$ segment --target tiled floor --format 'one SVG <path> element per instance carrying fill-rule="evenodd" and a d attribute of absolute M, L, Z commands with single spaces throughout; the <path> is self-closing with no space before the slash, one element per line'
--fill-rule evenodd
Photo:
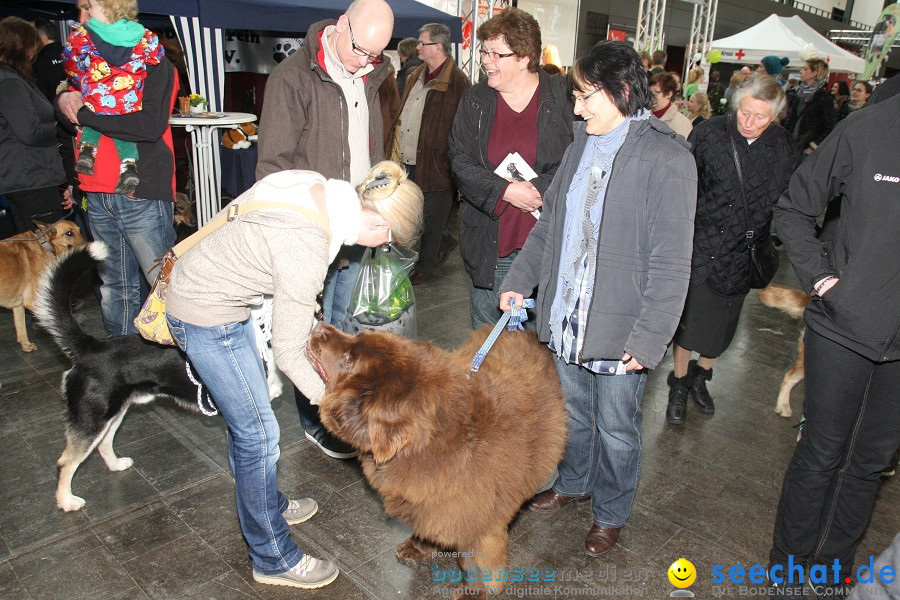
<path fill-rule="evenodd" d="M 282 431 L 279 483 L 288 496 L 313 496 L 321 507 L 315 518 L 292 529 L 297 542 L 310 553 L 335 560 L 343 572 L 334 584 L 313 593 L 254 584 L 235 513 L 233 488 L 225 453 L 225 431 L 222 419 L 186 413 L 164 404 L 132 408 L 117 437 L 118 452 L 135 460 L 134 468 L 111 474 L 96 453 L 82 465 L 73 482 L 74 492 L 88 500 L 81 512 L 63 513 L 54 505 L 55 461 L 63 448 L 63 408 L 57 387 L 67 362 L 47 335 L 28 324 L 38 351 L 25 354 L 15 342 L 11 314 L 3 310 L 0 327 L 0 599 L 154 598 L 229 599 L 297 597 L 392 600 L 446 597 L 455 586 L 451 560 L 414 568 L 398 564 L 392 549 L 410 533 L 406 525 L 387 518 L 355 462 L 327 458 L 304 439 L 291 398 L 274 400 Z M 578 503 L 546 516 L 525 511 L 511 527 L 511 568 L 531 569 L 506 592 L 517 598 L 616 597 L 666 597 L 672 589 L 664 572 L 681 555 L 694 562 L 700 575 L 692 588 L 699 598 L 711 598 L 711 565 L 765 563 L 784 468 L 794 445 L 797 418 L 783 419 L 772 411 L 779 381 L 792 360 L 800 323 L 764 306 L 750 293 L 734 345 L 716 364 L 710 388 L 718 404 L 712 417 L 690 410 L 687 426 L 675 429 L 665 423 L 667 359 L 649 379 L 644 400 L 644 452 L 641 482 L 632 517 L 615 550 L 593 560 L 580 551 L 590 521 L 589 507 Z M 419 336 L 449 348 L 463 340 L 469 331 L 467 279 L 457 252 L 433 281 L 417 287 Z M 884 549 L 900 527 L 900 488 L 895 477 L 882 483 L 874 516 L 858 553 L 858 564 Z M 97 302 L 85 286 L 81 315 L 89 331 L 101 331 Z M 776 281 L 789 284 L 797 281 L 785 263 Z M 794 409 L 799 415 L 803 384 L 794 391 Z"/>

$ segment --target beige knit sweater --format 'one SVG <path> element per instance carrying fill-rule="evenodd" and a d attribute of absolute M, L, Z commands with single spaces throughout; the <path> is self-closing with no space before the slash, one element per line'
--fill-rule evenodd
<path fill-rule="evenodd" d="M 355 243 L 358 232 L 359 200 L 353 188 L 345 182 L 324 179 L 321 175 L 307 171 L 285 171 L 267 176 L 233 202 L 241 205 L 254 199 L 296 203 L 315 211 L 315 204 L 308 191 L 310 185 L 317 182 L 325 185 L 329 217 L 334 213 L 341 219 L 329 219 L 332 235 L 338 236 L 330 249 L 328 231 L 301 214 L 286 210 L 266 210 L 248 213 L 226 224 L 203 240 L 178 259 L 171 276 L 167 299 L 167 313 L 192 325 L 209 327 L 247 320 L 250 315 L 250 306 L 261 303 L 263 294 L 273 296 L 272 345 L 276 364 L 315 405 L 324 395 L 324 383 L 305 355 L 308 339 L 313 324 L 317 295 L 321 292 L 331 254 L 344 242 Z M 354 209 L 358 220 L 352 219 Z"/>

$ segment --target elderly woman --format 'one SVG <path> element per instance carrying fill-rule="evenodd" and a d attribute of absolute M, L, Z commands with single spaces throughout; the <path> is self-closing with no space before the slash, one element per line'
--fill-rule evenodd
<path fill-rule="evenodd" d="M 700 124 L 688 138 L 697 164 L 698 184 L 691 281 L 680 324 L 674 338 L 674 372 L 669 375 L 669 400 L 665 418 L 672 425 L 685 423 L 689 395 L 702 413 L 711 414 L 716 408 L 705 383 L 712 378 L 714 361 L 731 344 L 745 297 L 750 289 L 750 263 L 747 242 L 748 226 L 754 233 L 753 240 L 769 235 L 773 206 L 786 188 L 798 161 L 798 153 L 789 133 L 773 122 L 783 107 L 785 96 L 781 87 L 772 77 L 757 75 L 747 80 L 734 95 L 733 103 L 736 108 L 732 114 L 714 117 Z M 692 350 L 699 354 L 698 361 L 690 360 Z"/>
<path fill-rule="evenodd" d="M 788 109 L 784 127 L 793 135 L 799 149 L 806 155 L 810 154 L 829 134 L 837 122 L 837 115 L 832 97 L 825 85 L 829 76 L 829 68 L 827 63 L 821 59 L 813 58 L 806 61 L 799 71 L 800 84 L 797 93 Z"/>
<path fill-rule="evenodd" d="M 228 457 L 234 475 L 238 517 L 251 556 L 253 577 L 259 583 L 310 589 L 325 586 L 337 578 L 338 568 L 329 561 L 306 556 L 291 537 L 289 525 L 307 521 L 318 509 L 314 499 L 287 500 L 277 488 L 276 465 L 279 455 L 279 427 L 271 405 L 265 371 L 258 353 L 249 306 L 259 302 L 263 294 L 272 295 L 272 345 L 277 365 L 315 405 L 323 397 L 325 385 L 306 355 L 307 340 L 314 322 L 317 295 L 321 292 L 328 267 L 342 245 L 379 246 L 392 240 L 409 247 L 416 242 L 422 223 L 423 194 L 397 163 L 383 162 L 376 165 L 355 191 L 348 182 L 327 179 L 312 171 L 284 171 L 268 175 L 231 204 L 238 207 L 254 200 L 294 204 L 300 211 L 275 207 L 242 214 L 205 238 L 178 259 L 171 275 L 167 303 L 167 318 L 173 336 L 206 386 L 228 426 Z"/>
<path fill-rule="evenodd" d="M 508 311 L 510 298 L 518 305 L 537 287 L 537 334 L 556 356 L 569 419 L 569 441 L 552 488 L 535 496 L 528 507 L 534 511 L 551 511 L 577 500 L 592 500 L 592 525 L 584 541 L 584 552 L 595 557 L 613 548 L 630 515 L 638 481 L 641 452 L 641 400 L 648 369 L 657 367 L 674 332 L 688 286 L 696 186 L 696 168 L 685 141 L 649 113 L 650 95 L 640 56 L 629 44 L 603 40 L 581 57 L 570 72 L 576 111 L 585 121 L 575 125 L 575 139 L 544 198 L 545 211 L 501 285 L 500 305 Z"/>
<path fill-rule="evenodd" d="M 652 97 L 652 114 L 663 122 L 679 135 L 686 139 L 689 135 L 692 129 L 691 121 L 681 113 L 675 103 L 675 96 L 678 90 L 678 83 L 675 77 L 670 73 L 659 73 L 650 77 L 649 84 Z"/>
<path fill-rule="evenodd" d="M 710 118 L 712 111 L 709 98 L 707 94 L 702 92 L 696 92 L 690 96 L 687 105 L 688 113 L 687 117 L 691 122 L 692 127 L 696 127 L 700 123 L 705 120 Z"/>
<path fill-rule="evenodd" d="M 486 79 L 469 89 L 460 101 L 449 141 L 449 155 L 454 176 L 464 201 L 459 213 L 461 253 L 470 279 L 471 317 L 473 328 L 495 323 L 502 315 L 497 306 L 497 288 L 534 225 L 546 192 L 572 136 L 572 106 L 565 77 L 549 75 L 540 69 L 541 37 L 539 25 L 530 14 L 515 8 L 508 8 L 485 22 L 478 29 L 479 51 Z M 517 153 L 538 176 L 528 181 L 518 180 L 508 173 L 499 176 L 495 171 L 509 156 Z"/>
<path fill-rule="evenodd" d="M 58 150 L 59 145 L 56 136 L 56 117 L 52 106 L 34 84 L 31 65 L 39 40 L 38 33 L 31 24 L 18 17 L 10 16 L 0 21 L 0 193 L 8 197 L 16 234 L 33 229 L 32 221 L 37 217 L 51 222 L 62 216 L 60 186 L 66 184 L 66 176 Z"/>

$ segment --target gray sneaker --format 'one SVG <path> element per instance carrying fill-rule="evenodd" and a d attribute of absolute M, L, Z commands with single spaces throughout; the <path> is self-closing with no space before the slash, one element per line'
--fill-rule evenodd
<path fill-rule="evenodd" d="M 328 560 L 313 558 L 309 555 L 305 555 L 295 567 L 283 573 L 275 575 L 266 575 L 253 571 L 253 577 L 255 581 L 260 583 L 281 586 L 285 586 L 306 589 L 314 589 L 323 587 L 334 581 L 339 573 L 338 568 Z"/>
<path fill-rule="evenodd" d="M 298 500 L 290 499 L 288 508 L 282 514 L 289 525 L 294 525 L 302 523 L 309 519 L 317 512 L 318 508 L 316 501 L 310 498 L 305 498 Z"/>

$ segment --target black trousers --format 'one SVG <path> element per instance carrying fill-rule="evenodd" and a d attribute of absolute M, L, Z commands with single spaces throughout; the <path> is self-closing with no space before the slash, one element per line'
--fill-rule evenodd
<path fill-rule="evenodd" d="M 423 230 L 421 238 L 416 270 L 429 275 L 433 274 L 437 267 L 437 258 L 440 252 L 448 250 L 454 245 L 455 240 L 446 228 L 452 206 L 455 190 L 434 192 L 423 192 L 424 197 L 423 218 Z M 416 165 L 404 165 L 411 179 L 415 181 Z"/>
<path fill-rule="evenodd" d="M 857 547 L 870 519 L 879 485 L 880 473 L 889 463 L 900 442 L 900 361 L 876 363 L 807 328 L 805 340 L 805 389 L 804 414 L 806 423 L 785 475 L 776 518 L 770 565 L 786 565 L 791 555 L 795 564 L 828 565 L 829 578 L 835 558 L 841 562 L 840 581 L 850 575 Z"/>
<path fill-rule="evenodd" d="M 51 223 L 61 218 L 65 213 L 61 206 L 62 196 L 57 186 L 14 192 L 5 194 L 9 200 L 10 210 L 16 233 L 22 233 L 34 229 L 33 221 L 36 219 L 40 221 Z"/>

